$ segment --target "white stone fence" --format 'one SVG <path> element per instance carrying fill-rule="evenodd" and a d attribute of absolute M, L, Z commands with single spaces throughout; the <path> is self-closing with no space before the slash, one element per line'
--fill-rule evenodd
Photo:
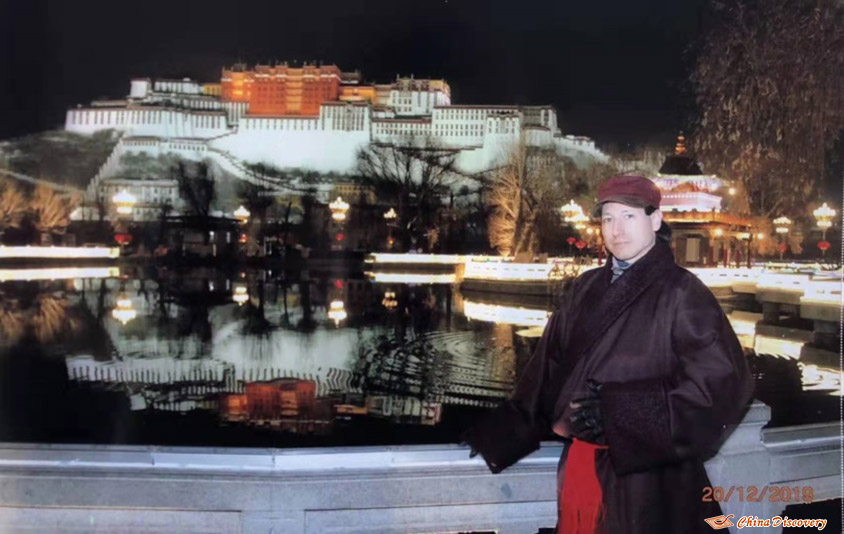
<path fill-rule="evenodd" d="M 347 447 L 312 449 L 232 449 L 138 446 L 46 445 L 0 444 L 0 532 L 32 532 L 171 533 L 175 532 L 321 534 L 331 533 L 382 534 L 424 534 L 494 530 L 501 534 L 535 534 L 539 528 L 555 525 L 555 475 L 561 444 L 548 441 L 541 449 L 500 475 L 491 475 L 480 458 L 469 459 L 467 448 L 454 445 Z M 771 415 L 768 407 L 757 402 L 707 466 L 713 487 L 769 487 L 762 502 L 741 502 L 736 493 L 721 506 L 726 514 L 772 517 L 783 512 L 787 503 L 770 500 L 774 488 L 811 488 L 814 502 L 842 497 L 840 423 L 763 430 Z M 759 528 L 757 532 L 779 532 L 779 528 Z"/>

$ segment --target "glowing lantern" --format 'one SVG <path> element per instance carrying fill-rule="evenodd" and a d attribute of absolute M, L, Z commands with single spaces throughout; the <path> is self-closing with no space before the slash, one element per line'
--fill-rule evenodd
<path fill-rule="evenodd" d="M 232 298 L 234 302 L 241 306 L 249 300 L 249 296 L 248 291 L 246 286 L 240 285 L 235 285 L 234 290 Z"/>
<path fill-rule="evenodd" d="M 132 240 L 131 234 L 125 233 L 120 233 L 115 235 L 115 240 L 119 245 L 124 246 L 130 244 Z"/>
<path fill-rule="evenodd" d="M 113 317 L 124 325 L 135 318 L 136 318 L 137 314 L 136 310 L 133 309 L 132 301 L 124 295 L 120 295 L 116 302 L 116 306 L 112 313 Z"/>
<path fill-rule="evenodd" d="M 126 190 L 122 190 L 113 196 L 112 200 L 116 206 L 117 213 L 123 215 L 128 215 L 132 213 L 133 206 L 137 203 L 137 198 Z"/>
<path fill-rule="evenodd" d="M 347 313 L 344 308 L 344 302 L 339 300 L 330 302 L 330 307 L 328 313 L 328 317 L 334 321 L 336 326 L 339 326 L 339 323 L 347 318 Z"/>
<path fill-rule="evenodd" d="M 332 219 L 338 222 L 343 222 L 346 218 L 346 214 L 349 208 L 349 204 L 343 200 L 339 195 L 337 199 L 330 203 L 329 202 L 329 207 L 332 213 Z"/>
<path fill-rule="evenodd" d="M 246 224 L 248 220 L 252 213 L 243 206 L 241 204 L 238 209 L 233 212 L 235 218 L 242 224 Z"/>

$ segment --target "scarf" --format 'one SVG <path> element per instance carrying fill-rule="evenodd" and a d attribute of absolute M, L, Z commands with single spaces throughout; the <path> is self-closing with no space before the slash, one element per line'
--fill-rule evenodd
<path fill-rule="evenodd" d="M 609 447 L 574 439 L 569 451 L 565 464 L 565 471 L 563 485 L 558 494 L 558 519 L 557 534 L 597 534 L 599 525 L 603 518 L 605 510 L 602 492 L 595 468 L 595 451 Z"/>

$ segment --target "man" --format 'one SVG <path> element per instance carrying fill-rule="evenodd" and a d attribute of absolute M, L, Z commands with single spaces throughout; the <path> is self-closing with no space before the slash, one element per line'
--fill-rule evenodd
<path fill-rule="evenodd" d="M 711 532 L 704 519 L 721 514 L 718 503 L 703 501 L 703 489 L 710 484 L 702 462 L 713 453 L 728 426 L 739 423 L 752 394 L 752 382 L 742 349 L 725 315 L 711 292 L 695 275 L 675 264 L 669 244 L 670 232 L 662 220 L 660 191 L 649 179 L 636 176 L 614 176 L 600 185 L 596 213 L 601 219 L 603 237 L 611 257 L 604 267 L 587 271 L 574 280 L 558 309 L 552 314 L 537 347 L 510 399 L 464 435 L 474 454 L 481 453 L 493 472 L 499 472 L 539 447 L 539 441 L 551 430 L 568 441 L 558 476 L 558 533 L 663 533 Z"/>

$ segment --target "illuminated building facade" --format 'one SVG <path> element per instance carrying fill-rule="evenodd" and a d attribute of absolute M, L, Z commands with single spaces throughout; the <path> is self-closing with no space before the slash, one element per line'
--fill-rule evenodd
<path fill-rule="evenodd" d="M 245 65 L 238 65 L 232 68 L 223 70 L 221 82 L 221 101 L 248 102 L 250 115 L 263 116 L 302 115 L 314 116 L 319 115 L 320 105 L 325 102 L 338 100 L 342 73 L 337 66 L 318 66 L 306 64 L 298 68 L 283 64 L 275 66 L 257 65 L 252 69 L 247 69 Z"/>
<path fill-rule="evenodd" d="M 360 72 L 344 72 L 338 66 L 305 64 L 297 68 L 283 63 L 278 65 L 236 66 L 223 70 L 220 83 L 201 83 L 188 79 L 175 80 L 131 79 L 129 94 L 123 99 L 99 101 L 67 110 L 65 129 L 85 135 L 112 128 L 124 134 L 88 188 L 88 202 L 95 200 L 99 186 L 120 173 L 120 158 L 128 153 L 171 154 L 189 160 L 209 160 L 223 171 L 238 178 L 247 178 L 246 163 L 263 162 L 279 168 L 295 168 L 324 173 L 347 174 L 355 172 L 359 150 L 373 143 L 402 145 L 420 140 L 457 151 L 456 166 L 467 175 L 495 168 L 522 136 L 529 145 L 551 147 L 582 165 L 608 159 L 589 138 L 560 133 L 556 111 L 552 106 L 452 105 L 450 87 L 445 80 L 399 77 L 387 84 L 364 84 Z"/>
<path fill-rule="evenodd" d="M 672 246 L 678 263 L 689 266 L 707 266 L 735 264 L 749 260 L 751 239 L 750 224 L 746 218 L 723 210 L 724 195 L 730 195 L 730 186 L 714 175 L 705 174 L 696 160 L 687 150 L 684 136 L 680 134 L 673 154 L 666 157 L 657 175 L 653 180 L 662 192 L 661 210 L 665 220 L 672 228 Z"/>

